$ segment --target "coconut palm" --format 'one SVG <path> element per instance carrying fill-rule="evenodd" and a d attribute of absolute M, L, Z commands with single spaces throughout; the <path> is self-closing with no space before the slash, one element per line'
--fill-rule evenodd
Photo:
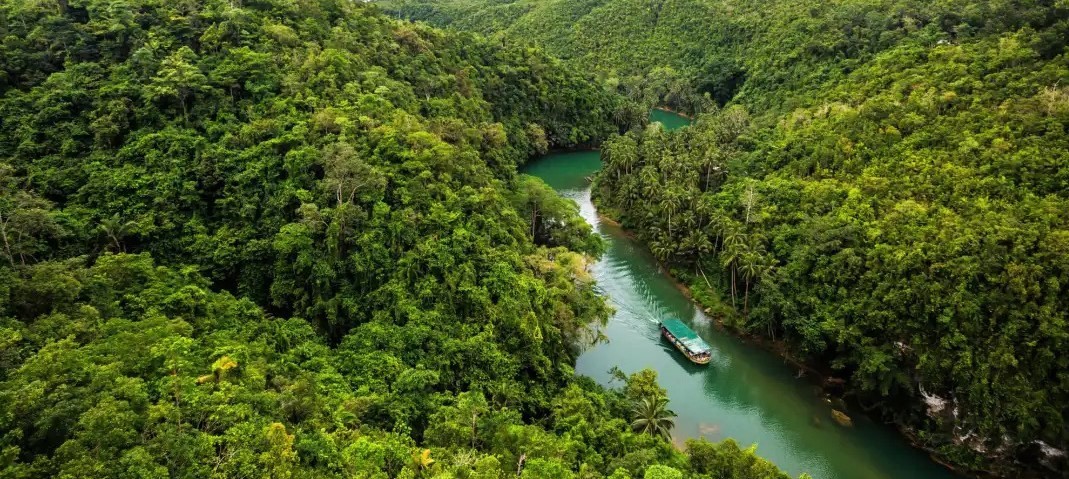
<path fill-rule="evenodd" d="M 436 461 L 431 457 L 431 453 L 430 449 L 423 449 L 422 452 L 417 452 L 413 453 L 413 462 L 421 471 L 429 469 Z"/>
<path fill-rule="evenodd" d="M 683 205 L 685 194 L 681 189 L 674 185 L 668 187 L 663 191 L 663 195 L 660 199 L 660 209 L 667 215 L 668 237 L 673 238 L 673 225 L 672 220 L 673 214 L 679 211 Z"/>
<path fill-rule="evenodd" d="M 748 300 L 751 284 L 760 281 L 765 270 L 764 266 L 760 263 L 764 260 L 758 252 L 750 251 L 746 251 L 741 256 L 738 262 L 738 270 L 742 273 L 744 280 L 744 316 L 749 318 L 749 304 Z"/>
<path fill-rule="evenodd" d="M 125 245 L 122 240 L 136 229 L 137 223 L 133 221 L 122 221 L 117 213 L 110 218 L 106 218 L 102 220 L 99 228 L 110 240 L 109 249 L 113 247 L 115 252 L 126 252 Z"/>
<path fill-rule="evenodd" d="M 635 402 L 632 412 L 634 419 L 631 425 L 633 431 L 662 437 L 670 440 L 670 432 L 674 425 L 675 413 L 667 408 L 668 399 L 663 397 L 648 397 Z"/>
<path fill-rule="evenodd" d="M 731 283 L 732 307 L 737 309 L 736 302 L 737 292 L 736 281 L 736 277 L 739 261 L 746 250 L 746 235 L 738 229 L 733 227 L 729 227 L 724 229 L 724 235 L 721 254 L 720 257 L 723 267 L 731 271 Z"/>

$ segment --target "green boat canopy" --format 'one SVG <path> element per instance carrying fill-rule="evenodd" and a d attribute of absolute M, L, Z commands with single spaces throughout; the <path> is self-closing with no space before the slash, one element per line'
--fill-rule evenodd
<path fill-rule="evenodd" d="M 693 353 L 701 353 L 710 351 L 710 346 L 685 324 L 677 319 L 668 319 L 661 321 L 661 325 L 684 345 L 689 350 Z"/>

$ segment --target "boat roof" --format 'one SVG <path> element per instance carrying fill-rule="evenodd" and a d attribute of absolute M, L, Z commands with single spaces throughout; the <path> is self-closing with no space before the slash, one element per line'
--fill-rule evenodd
<path fill-rule="evenodd" d="M 666 319 L 661 321 L 661 325 L 680 341 L 686 348 L 692 352 L 696 353 L 709 352 L 710 346 L 685 324 L 681 321 L 677 319 Z"/>

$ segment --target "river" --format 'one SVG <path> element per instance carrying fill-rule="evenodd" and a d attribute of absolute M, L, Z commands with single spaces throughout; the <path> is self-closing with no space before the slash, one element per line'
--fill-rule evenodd
<path fill-rule="evenodd" d="M 854 427 L 841 427 L 830 417 L 832 407 L 823 400 L 819 388 L 777 357 L 716 329 L 709 318 L 676 287 L 643 245 L 629 238 L 620 228 L 600 220 L 591 201 L 587 178 L 601 166 L 598 151 L 552 154 L 530 163 L 525 172 L 539 177 L 565 197 L 577 201 L 582 215 L 607 242 L 607 252 L 591 269 L 600 289 L 617 311 L 603 330 L 609 340 L 588 350 L 578 359 L 577 371 L 607 385 L 611 378 L 609 371 L 614 366 L 628 373 L 649 367 L 657 371 L 661 386 L 667 390 L 671 402 L 669 407 L 678 414 L 672 440 L 679 443 L 688 438 L 703 436 L 713 441 L 733 438 L 743 446 L 758 444 L 757 452 L 794 476 L 804 472 L 816 479 L 952 479 L 958 477 L 909 445 L 897 432 L 853 412 Z M 694 366 L 660 338 L 656 321 L 664 316 L 682 318 L 712 346 L 715 358 L 709 366 Z M 650 117 L 672 129 L 689 124 L 687 119 L 664 111 L 654 111 Z"/>

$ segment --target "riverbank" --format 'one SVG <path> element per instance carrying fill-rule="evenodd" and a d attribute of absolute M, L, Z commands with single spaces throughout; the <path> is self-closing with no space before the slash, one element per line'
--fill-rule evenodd
<path fill-rule="evenodd" d="M 647 245 L 639 236 L 637 232 L 627 228 L 610 214 L 609 209 L 600 207 L 592 194 L 591 202 L 595 208 L 595 212 L 599 221 L 618 229 L 621 235 L 641 245 L 649 253 L 665 276 L 681 294 L 703 311 L 716 330 L 729 335 L 775 356 L 799 372 L 798 377 L 806 376 L 808 382 L 821 389 L 825 400 L 845 402 L 847 397 L 857 393 L 855 389 L 848 388 L 846 380 L 831 373 L 826 365 L 812 364 L 797 357 L 791 351 L 790 345 L 785 340 L 776 340 L 757 334 L 752 333 L 727 323 L 724 316 L 713 311 L 720 305 L 706 304 L 694 292 L 695 288 L 715 289 L 712 284 L 690 284 L 681 277 L 687 276 L 698 282 L 698 271 L 692 275 L 684 274 L 653 256 Z M 955 474 L 965 476 L 967 473 L 954 466 L 933 448 L 925 446 L 913 430 L 897 423 L 883 423 L 893 427 L 912 447 L 926 453 L 932 461 L 939 464 Z M 998 477 L 985 471 L 975 471 L 971 473 L 977 477 Z M 864 411 L 864 406 L 857 404 L 863 411 L 858 413 L 874 421 L 879 419 Z M 714 290 L 709 294 L 716 294 Z"/>
<path fill-rule="evenodd" d="M 882 421 L 894 412 L 882 406 L 867 407 L 858 399 L 861 391 L 851 387 L 846 378 L 838 377 L 830 365 L 813 363 L 799 358 L 794 352 L 789 341 L 773 339 L 765 335 L 749 331 L 741 327 L 742 320 L 738 308 L 720 300 L 720 291 L 699 271 L 689 272 L 670 267 L 653 256 L 658 267 L 676 290 L 705 313 L 706 321 L 717 330 L 772 355 L 797 372 L 795 379 L 806 377 L 806 382 L 820 389 L 819 397 L 841 411 L 854 410 L 859 416 L 885 424 L 892 429 L 912 447 L 927 454 L 931 460 L 947 470 L 959 475 L 965 473 L 951 464 L 945 455 L 921 441 L 914 429 L 895 421 Z M 652 256 L 648 246 L 637 233 L 626 228 L 615 218 L 612 209 L 601 208 L 594 199 L 592 190 L 591 200 L 599 221 L 618 229 L 621 235 L 639 244 Z M 690 117 L 663 107 L 657 107 L 654 116 L 675 115 L 690 120 Z M 666 122 L 679 125 L 670 118 L 665 118 Z M 978 477 L 983 471 L 970 471 Z M 993 477 L 988 473 L 984 477 Z M 851 407 L 847 408 L 848 399 Z"/>
<path fill-rule="evenodd" d="M 918 449 L 913 447 L 895 430 L 858 414 L 850 428 L 837 423 L 833 410 L 844 407 L 825 398 L 821 384 L 824 375 L 808 372 L 800 379 L 799 367 L 786 348 L 774 351 L 771 345 L 731 329 L 731 313 L 715 306 L 707 318 L 696 304 L 719 304 L 707 291 L 700 275 L 685 271 L 670 271 L 650 254 L 649 248 L 609 217 L 619 212 L 600 212 L 591 201 L 592 186 L 586 179 L 601 168 L 598 152 L 584 151 L 551 155 L 524 168 L 523 172 L 541 178 L 563 196 L 577 202 L 582 216 L 606 242 L 605 254 L 590 268 L 601 292 L 616 312 L 601 332 L 610 340 L 585 350 L 577 360 L 574 371 L 610 388 L 613 384 L 612 368 L 628 371 L 654 369 L 673 401 L 672 408 L 677 415 L 673 436 L 678 440 L 705 438 L 714 442 L 731 438 L 744 445 L 759 444 L 758 452 L 794 476 L 807 473 L 815 479 L 898 479 L 902 477 L 921 479 L 959 479 Z M 713 364 L 696 367 L 663 341 L 657 327 L 659 318 L 681 318 L 708 341 L 715 352 Z M 658 112 L 656 116 L 671 125 L 683 124 L 666 117 L 668 113 Z"/>
<path fill-rule="evenodd" d="M 652 109 L 672 114 L 693 121 L 696 117 L 690 115 L 682 112 L 665 107 L 655 107 Z"/>
<path fill-rule="evenodd" d="M 839 378 L 827 372 L 826 366 L 811 364 L 798 358 L 791 353 L 789 344 L 782 340 L 775 340 L 743 330 L 725 323 L 723 317 L 712 315 L 711 306 L 706 305 L 696 298 L 690 286 L 682 281 L 675 270 L 666 268 L 666 273 L 684 294 L 703 310 L 716 326 L 718 330 L 729 334 L 778 357 L 785 362 L 806 375 L 815 386 L 820 387 L 826 399 L 835 398 L 845 403 L 847 397 L 857 393 L 856 389 L 849 388 L 845 379 Z M 936 449 L 925 446 L 913 430 L 897 423 L 880 421 L 895 429 L 913 447 L 928 454 L 930 459 L 956 474 L 964 476 L 969 474 L 950 464 Z M 857 412 L 874 421 L 881 420 L 864 411 Z M 983 477 L 998 477 L 988 473 L 984 473 Z M 835 393 L 828 390 L 836 387 Z M 982 476 L 973 472 L 974 477 Z M 856 414 L 851 411 L 851 416 Z"/>
<path fill-rule="evenodd" d="M 803 371 L 812 378 L 816 378 L 820 384 L 814 384 L 825 388 L 828 380 L 836 378 L 797 358 L 792 355 L 786 342 L 779 340 L 774 340 L 750 333 L 727 324 L 722 316 L 715 315 L 712 309 L 715 305 L 706 305 L 694 296 L 692 287 L 679 278 L 678 271 L 655 259 L 660 268 L 675 287 L 688 299 L 701 309 L 719 331 L 730 334 L 735 337 L 775 355 L 798 370 Z M 617 220 L 597 209 L 598 219 L 618 229 L 624 236 L 646 247 L 645 242 L 633 231 L 625 227 Z"/>
<path fill-rule="evenodd" d="M 847 396 L 857 393 L 855 389 L 846 387 L 846 380 L 835 376 L 827 371 L 827 367 L 811 364 L 794 356 L 791 352 L 789 344 L 782 340 L 776 340 L 752 333 L 726 323 L 724 317 L 714 313 L 712 309 L 718 305 L 706 305 L 694 294 L 693 286 L 683 281 L 678 270 L 667 266 L 662 261 L 655 259 L 659 267 L 675 287 L 690 301 L 703 311 L 712 324 L 719 331 L 730 335 L 777 357 L 799 371 L 799 378 L 805 375 L 810 383 L 822 390 L 825 400 L 833 401 L 837 399 L 844 402 Z M 913 447 L 927 454 L 931 460 L 957 475 L 966 476 L 994 478 L 1000 477 L 988 471 L 979 471 L 965 472 L 948 462 L 944 456 L 934 449 L 924 445 L 913 430 L 897 423 L 883 423 L 891 426 Z M 621 223 L 598 208 L 596 212 L 599 220 L 619 229 L 622 235 L 648 249 L 636 232 L 625 227 Z M 858 413 L 874 421 L 879 419 L 862 411 Z M 839 388 L 838 395 L 828 391 L 832 387 Z"/>

